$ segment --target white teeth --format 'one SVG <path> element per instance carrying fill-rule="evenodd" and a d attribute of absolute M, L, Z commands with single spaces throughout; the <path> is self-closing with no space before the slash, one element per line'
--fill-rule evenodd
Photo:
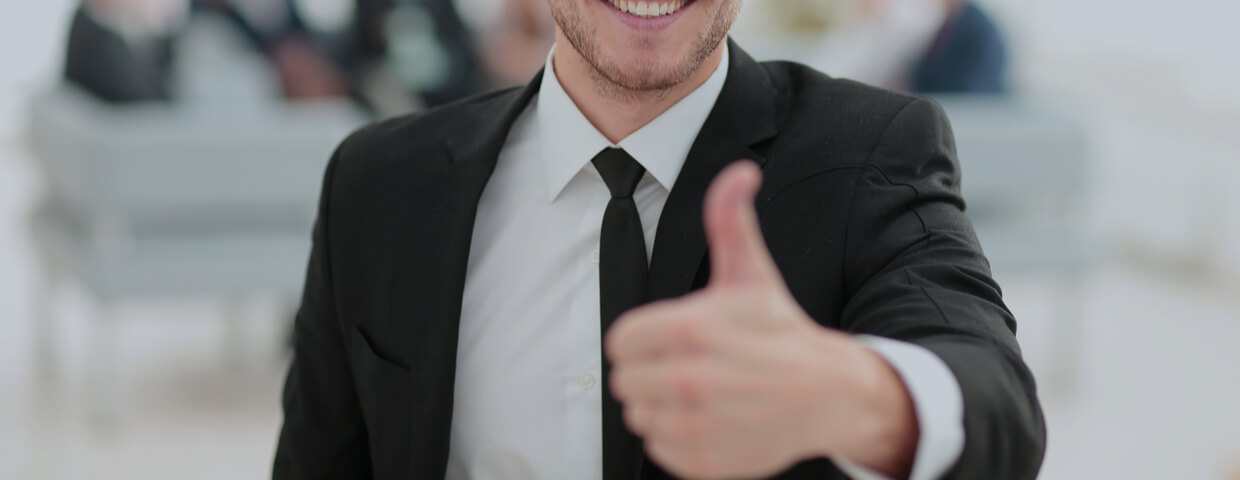
<path fill-rule="evenodd" d="M 677 12 L 686 2 L 683 0 L 677 1 L 673 3 L 659 3 L 643 1 L 610 0 L 611 4 L 623 12 L 645 17 L 654 17 L 666 15 Z"/>

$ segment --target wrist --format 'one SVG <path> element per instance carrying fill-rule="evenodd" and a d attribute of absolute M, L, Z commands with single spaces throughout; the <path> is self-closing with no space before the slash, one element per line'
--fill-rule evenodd
<path fill-rule="evenodd" d="M 917 449 L 920 431 L 916 410 L 911 396 L 898 372 L 879 353 L 852 337 L 847 336 L 841 339 L 848 345 L 846 381 L 835 387 L 837 396 L 841 391 L 848 392 L 851 398 L 841 405 L 848 405 L 849 412 L 838 415 L 845 420 L 836 426 L 833 432 L 828 429 L 819 430 L 824 440 L 819 443 L 819 452 L 824 456 L 850 461 L 891 478 L 908 478 Z"/>

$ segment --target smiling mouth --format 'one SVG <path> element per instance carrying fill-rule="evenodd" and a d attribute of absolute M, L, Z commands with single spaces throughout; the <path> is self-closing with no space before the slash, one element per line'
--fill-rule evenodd
<path fill-rule="evenodd" d="M 625 13 L 641 18 L 655 18 L 672 14 L 678 11 L 687 4 L 695 0 L 642 1 L 620 0 L 605 0 L 615 8 Z"/>

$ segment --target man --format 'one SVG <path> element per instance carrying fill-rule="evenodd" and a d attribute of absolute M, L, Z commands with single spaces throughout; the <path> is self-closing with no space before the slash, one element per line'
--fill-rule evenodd
<path fill-rule="evenodd" d="M 503 91 L 362 129 L 338 147 L 327 170 L 284 403 L 285 419 L 273 470 L 276 478 L 482 479 L 827 478 L 1034 478 L 1046 437 L 1034 385 L 1014 339 L 1014 324 L 965 217 L 950 129 L 934 103 L 827 77 L 794 63 L 757 64 L 726 37 L 740 0 L 613 4 L 597 0 L 551 0 L 558 36 L 544 72 L 523 89 Z"/>

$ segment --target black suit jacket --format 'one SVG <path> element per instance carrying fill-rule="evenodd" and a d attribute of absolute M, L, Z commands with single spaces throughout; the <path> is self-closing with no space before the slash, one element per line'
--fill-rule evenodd
<path fill-rule="evenodd" d="M 943 359 L 959 380 L 964 398 L 966 445 L 949 477 L 987 480 L 1034 478 L 1044 451 L 1045 429 L 1033 382 L 1014 337 L 1015 326 L 963 210 L 952 135 L 942 111 L 932 102 L 832 78 L 792 63 L 756 63 L 733 43 L 725 87 L 693 146 L 663 211 L 651 259 L 650 299 L 676 297 L 703 286 L 708 278 L 708 254 L 701 219 L 704 192 L 717 171 L 738 158 L 754 159 L 765 173 L 756 204 L 765 241 L 795 298 L 821 326 L 905 340 L 925 347 Z M 276 479 L 322 478 L 437 479 L 444 475 L 448 453 L 459 317 L 476 207 L 510 127 L 538 89 L 538 77 L 525 88 L 502 91 L 367 127 L 352 135 L 335 152 L 326 173 L 303 302 L 296 321 L 295 353 L 284 393 L 285 420 L 273 469 Z M 820 459 L 799 463 L 778 478 L 815 479 L 843 477 L 828 460 Z M 641 478 L 666 477 L 652 461 L 641 461 Z"/>

